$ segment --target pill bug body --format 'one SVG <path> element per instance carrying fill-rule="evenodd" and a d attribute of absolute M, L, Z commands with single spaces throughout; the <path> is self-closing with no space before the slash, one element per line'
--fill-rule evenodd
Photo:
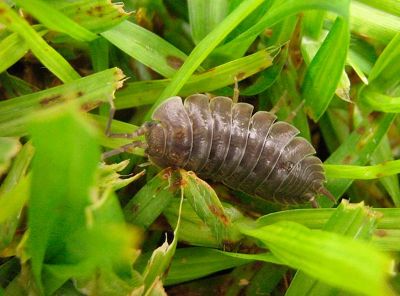
<path fill-rule="evenodd" d="M 162 168 L 169 167 L 177 167 L 196 172 L 202 178 L 221 182 L 234 189 L 282 204 L 296 204 L 314 200 L 315 196 L 320 193 L 329 194 L 324 187 L 325 177 L 320 159 L 314 156 L 315 150 L 307 140 L 297 136 L 299 132 L 295 127 L 285 122 L 276 121 L 276 116 L 268 112 L 260 111 L 253 114 L 253 106 L 246 103 L 233 103 L 229 97 L 215 97 L 210 100 L 206 95 L 197 94 L 187 97 L 183 104 L 181 97 L 174 97 L 170 98 L 157 108 L 153 114 L 153 121 L 146 129 L 147 153 L 151 162 Z"/>

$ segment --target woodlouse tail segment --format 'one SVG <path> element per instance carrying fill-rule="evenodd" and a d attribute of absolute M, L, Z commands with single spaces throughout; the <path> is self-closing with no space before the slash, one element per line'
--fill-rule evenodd
<path fill-rule="evenodd" d="M 320 193 L 324 195 L 335 204 L 337 203 L 335 196 L 333 196 L 333 194 L 327 190 L 328 189 L 322 186 L 318 191 L 318 193 Z"/>

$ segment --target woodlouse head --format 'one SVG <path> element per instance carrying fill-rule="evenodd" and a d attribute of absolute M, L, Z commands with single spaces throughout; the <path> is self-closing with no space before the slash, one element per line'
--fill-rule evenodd
<path fill-rule="evenodd" d="M 164 154 L 166 138 L 165 139 L 164 129 L 161 123 L 154 121 L 151 121 L 144 123 L 143 127 L 145 128 L 145 135 L 146 141 L 148 145 L 146 152 L 150 157 L 162 157 Z"/>

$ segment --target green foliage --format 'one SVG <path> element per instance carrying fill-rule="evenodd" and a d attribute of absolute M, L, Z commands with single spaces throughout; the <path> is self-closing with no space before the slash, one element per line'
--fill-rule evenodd
<path fill-rule="evenodd" d="M 394 0 L 274 1 L 252 0 L 124 1 L 125 6 L 106 0 L 13 0 L 0 3 L 0 295 L 134 295 L 197 294 L 212 295 L 219 290 L 224 295 L 335 295 L 339 294 L 394 295 L 399 292 L 398 260 L 400 249 L 399 122 L 400 98 L 400 4 Z M 100 151 L 128 145 L 133 139 L 106 137 L 110 104 L 118 110 L 111 126 L 112 133 L 133 133 L 162 101 L 173 95 L 187 96 L 196 93 L 231 96 L 237 80 L 242 101 L 253 104 L 256 110 L 273 110 L 280 120 L 290 121 L 313 144 L 324 163 L 328 190 L 341 202 L 337 207 L 325 198 L 317 199 L 321 208 L 311 210 L 309 205 L 282 206 L 215 184 L 210 185 L 192 172 L 170 168 L 160 169 L 148 164 L 143 146 L 103 161 Z M 143 135 L 133 140 L 145 141 Z"/>

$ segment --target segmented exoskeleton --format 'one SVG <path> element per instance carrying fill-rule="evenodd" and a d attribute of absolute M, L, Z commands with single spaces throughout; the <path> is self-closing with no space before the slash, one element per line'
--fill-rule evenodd
<path fill-rule="evenodd" d="M 170 167 L 181 168 L 194 172 L 202 178 L 221 182 L 234 189 L 282 204 L 295 204 L 310 201 L 315 203 L 315 196 L 321 193 L 333 198 L 324 186 L 325 176 L 320 159 L 314 156 L 315 150 L 307 140 L 296 136 L 299 132 L 295 127 L 285 122 L 276 121 L 276 116 L 268 112 L 260 111 L 252 115 L 253 106 L 246 103 L 233 103 L 230 98 L 221 96 L 212 98 L 202 94 L 197 94 L 187 97 L 183 104 L 181 97 L 171 97 L 161 104 L 155 111 L 152 117 L 153 121 L 145 123 L 134 135 L 144 134 L 146 138 L 146 151 L 151 162 L 162 168 Z"/>

